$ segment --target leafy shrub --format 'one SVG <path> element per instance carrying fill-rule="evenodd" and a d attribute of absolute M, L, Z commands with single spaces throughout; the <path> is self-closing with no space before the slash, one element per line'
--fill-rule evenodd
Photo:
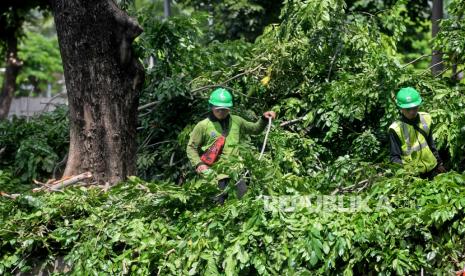
<path fill-rule="evenodd" d="M 19 183 L 18 179 L 14 178 L 13 177 L 10 172 L 6 171 L 0 170 L 0 191 L 6 192 L 15 191 L 13 192 L 18 192 L 19 188 L 18 190 Z"/>
<path fill-rule="evenodd" d="M 60 108 L 52 112 L 41 115 L 28 121 L 23 118 L 15 118 L 11 121 L 6 121 L 0 122 L 0 149 L 4 147 L 5 151 L 0 161 L 0 166 L 13 172 L 14 175 L 20 177 L 21 181 L 28 182 L 35 178 L 49 178 L 56 164 L 65 156 L 68 149 L 69 139 L 69 133 L 67 115 L 67 109 Z"/>

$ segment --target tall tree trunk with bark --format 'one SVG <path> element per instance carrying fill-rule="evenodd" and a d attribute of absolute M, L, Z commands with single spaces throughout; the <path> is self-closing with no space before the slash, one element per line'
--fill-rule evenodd
<path fill-rule="evenodd" d="M 17 51 L 18 53 L 18 39 L 15 34 L 15 32 L 11 32 L 11 34 L 6 39 L 6 67 L 3 84 L 0 96 L 0 120 L 7 118 L 16 87 L 16 79 L 19 73 L 22 63 L 18 58 Z"/>
<path fill-rule="evenodd" d="M 139 24 L 116 6 L 113 0 L 51 0 L 63 63 L 70 111 L 70 148 L 64 176 L 74 175 L 90 170 L 98 182 L 114 184 L 135 173 L 136 163 L 136 130 L 139 93 L 142 87 L 144 75 L 143 67 L 132 52 L 131 43 L 143 31 Z"/>
<path fill-rule="evenodd" d="M 443 17 L 443 0 L 433 0 L 432 13 L 432 37 L 434 38 L 437 34 L 439 31 L 439 21 L 444 18 Z M 443 71 L 444 65 L 443 67 L 442 61 L 443 61 L 441 53 L 433 49 L 432 54 L 433 52 L 432 59 L 431 69 L 433 75 L 436 75 Z"/>

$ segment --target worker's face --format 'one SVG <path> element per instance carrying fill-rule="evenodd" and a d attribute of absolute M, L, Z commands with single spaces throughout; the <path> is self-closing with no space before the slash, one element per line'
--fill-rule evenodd
<path fill-rule="evenodd" d="M 417 107 L 407 108 L 401 109 L 402 114 L 408 119 L 411 120 L 415 119 L 418 113 L 418 105 Z"/>
<path fill-rule="evenodd" d="M 220 109 L 214 108 L 212 110 L 214 115 L 217 119 L 221 120 L 225 119 L 228 115 L 230 111 L 229 109 L 223 109 L 225 108 Z"/>

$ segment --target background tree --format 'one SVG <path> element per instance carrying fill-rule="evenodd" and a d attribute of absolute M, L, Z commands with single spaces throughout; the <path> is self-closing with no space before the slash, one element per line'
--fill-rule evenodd
<path fill-rule="evenodd" d="M 241 1 L 229 0 L 224 1 L 206 0 L 182 0 L 178 2 L 185 7 L 192 7 L 197 10 L 207 12 L 210 17 L 209 26 L 214 38 L 221 41 L 242 38 L 248 41 L 254 41 L 256 37 L 262 33 L 264 27 L 272 23 L 277 23 L 279 18 L 280 11 L 284 1 L 282 0 L 245 0 Z"/>
<path fill-rule="evenodd" d="M 391 8 L 397 3 L 404 3 L 405 9 L 399 12 L 399 15 L 403 17 L 406 28 L 402 36 L 396 44 L 398 58 L 406 63 L 416 59 L 420 56 L 423 57 L 411 64 L 412 67 L 423 70 L 431 66 L 431 61 L 432 47 L 431 42 L 432 24 L 431 15 L 432 17 L 431 1 L 427 0 L 409 1 L 404 1 L 390 0 L 386 1 L 368 0 L 352 0 L 346 1 L 348 11 L 356 13 L 363 13 L 367 15 L 375 16 L 384 11 Z M 387 27 L 381 27 L 386 34 L 392 35 Z"/>
<path fill-rule="evenodd" d="M 444 14 L 443 0 L 433 0 L 432 3 L 432 14 L 431 18 L 432 24 L 432 37 L 435 38 L 439 31 L 440 22 L 443 18 Z M 443 67 L 442 60 L 442 54 L 438 51 L 433 49 L 432 56 L 431 68 L 433 76 L 434 75 L 436 75 L 443 71 L 444 65 Z"/>
<path fill-rule="evenodd" d="M 98 182 L 117 183 L 127 176 L 135 173 L 136 155 L 136 129 L 139 92 L 142 87 L 144 76 L 143 68 L 132 52 L 131 43 L 142 31 L 141 27 L 111 0 L 88 1 L 82 0 L 77 1 L 53 0 L 52 4 L 68 94 L 70 117 L 70 144 L 68 160 L 64 175 L 71 175 L 91 170 Z"/>
<path fill-rule="evenodd" d="M 19 73 L 22 63 L 18 57 L 18 47 L 19 39 L 22 34 L 22 26 L 30 10 L 38 7 L 44 9 L 48 6 L 47 1 L 37 0 L 17 1 L 5 0 L 0 5 L 0 48 L 1 52 L 5 58 L 5 65 L 6 67 L 3 82 L 2 89 L 0 93 L 0 119 L 3 119 L 7 117 L 10 107 L 12 99 L 16 90 L 16 79 Z"/>
<path fill-rule="evenodd" d="M 460 0 L 450 2 L 447 8 L 448 10 L 448 14 L 447 18 L 441 21 L 441 29 L 434 41 L 435 43 L 435 47 L 443 53 L 443 57 L 448 64 L 447 65 L 452 68 L 452 79 L 456 81 L 461 81 L 463 78 L 463 73 L 465 61 L 465 55 L 463 54 L 465 47 L 465 31 L 463 17 L 464 19 L 465 5 L 465 1 Z"/>
<path fill-rule="evenodd" d="M 46 96 L 48 93 L 53 94 L 58 91 L 62 91 L 64 87 L 64 82 L 63 70 L 54 21 L 51 12 L 44 12 L 34 9 L 23 26 L 24 35 L 20 42 L 18 56 L 24 62 L 17 79 L 17 83 L 18 89 L 14 96 L 24 96 L 31 95 L 35 96 L 39 95 Z"/>
<path fill-rule="evenodd" d="M 62 77 L 63 69 L 56 35 L 49 38 L 37 33 L 27 32 L 19 48 L 18 56 L 23 61 L 23 67 L 17 78 L 18 90 L 20 93 L 22 86 L 31 85 L 33 94 L 35 95 L 44 94 L 48 88 L 47 86 L 50 85 L 50 89 L 60 90 L 62 86 L 58 84 Z M 32 91 L 21 91 L 27 95 Z"/>

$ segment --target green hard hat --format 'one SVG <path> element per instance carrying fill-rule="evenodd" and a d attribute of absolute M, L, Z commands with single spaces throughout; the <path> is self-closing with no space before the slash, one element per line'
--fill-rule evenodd
<path fill-rule="evenodd" d="M 227 90 L 223 88 L 218 88 L 214 90 L 210 96 L 209 100 L 209 104 L 213 106 L 220 107 L 224 107 L 228 108 L 233 106 L 233 102 L 231 93 Z"/>
<path fill-rule="evenodd" d="M 396 103 L 399 108 L 410 108 L 419 106 L 422 102 L 422 99 L 420 95 L 417 90 L 411 87 L 407 87 L 400 89 L 396 97 Z"/>

